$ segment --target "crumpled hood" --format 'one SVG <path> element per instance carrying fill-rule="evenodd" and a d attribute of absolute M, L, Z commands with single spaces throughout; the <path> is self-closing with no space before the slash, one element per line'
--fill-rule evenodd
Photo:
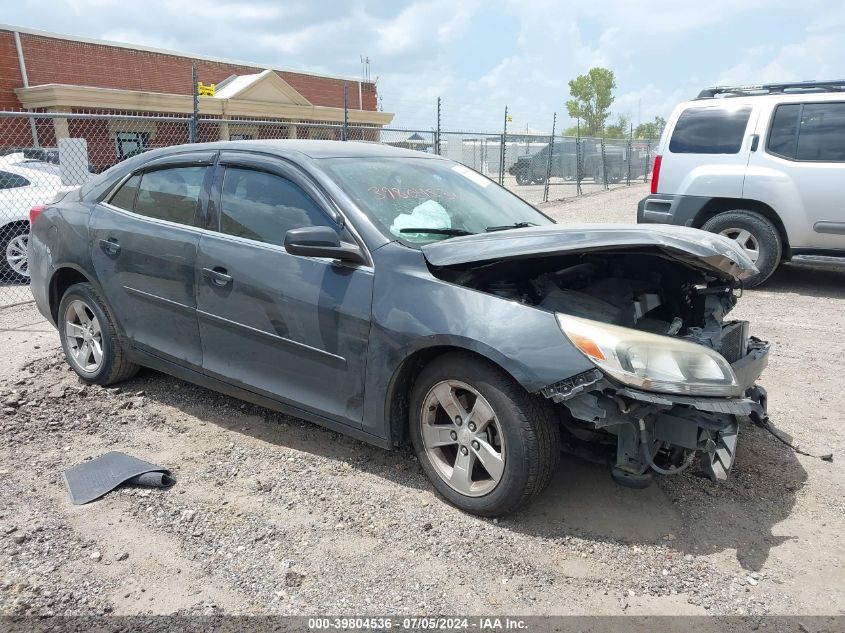
<path fill-rule="evenodd" d="M 423 255 L 432 266 L 443 266 L 511 259 L 523 259 L 586 252 L 655 249 L 666 256 L 702 270 L 738 280 L 746 278 L 758 272 L 753 263 L 742 248 L 734 241 L 722 236 L 697 229 L 670 225 L 606 224 L 572 224 L 530 227 L 452 238 L 422 246 Z"/>

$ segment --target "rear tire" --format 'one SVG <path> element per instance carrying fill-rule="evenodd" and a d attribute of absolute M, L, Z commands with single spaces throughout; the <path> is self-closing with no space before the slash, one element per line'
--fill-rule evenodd
<path fill-rule="evenodd" d="M 80 283 L 70 286 L 63 296 L 59 306 L 57 323 L 62 347 L 69 365 L 84 382 L 104 386 L 123 381 L 135 375 L 140 367 L 128 360 L 117 336 L 113 321 L 103 300 L 90 283 Z"/>
<path fill-rule="evenodd" d="M 759 273 L 744 280 L 743 284 L 747 287 L 755 287 L 765 282 L 776 270 L 782 260 L 782 243 L 780 235 L 776 227 L 765 217 L 757 212 L 746 210 L 734 210 L 721 213 L 710 219 L 702 226 L 703 230 L 724 235 L 738 242 L 747 252 L 758 269 Z"/>
<path fill-rule="evenodd" d="M 455 352 L 440 356 L 423 369 L 413 387 L 410 398 L 410 436 L 421 466 L 439 494 L 460 509 L 477 515 L 491 517 L 512 513 L 532 500 L 547 486 L 558 463 L 560 454 L 560 430 L 558 420 L 550 403 L 527 392 L 500 368 L 470 354 Z M 455 480 L 461 472 L 459 452 L 466 455 L 469 487 Z M 486 469 L 491 454 L 499 455 L 500 461 L 493 462 L 494 469 Z M 444 392 L 452 413 L 440 405 Z M 482 437 L 475 432 L 488 434 Z"/>
<path fill-rule="evenodd" d="M 30 283 L 26 248 L 30 230 L 28 224 L 22 223 L 14 223 L 0 228 L 0 254 L 2 258 L 0 262 L 0 283 L 13 283 L 20 284 Z"/>

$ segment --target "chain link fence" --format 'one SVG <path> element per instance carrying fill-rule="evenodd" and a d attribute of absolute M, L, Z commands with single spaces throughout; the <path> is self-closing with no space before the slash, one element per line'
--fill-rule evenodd
<path fill-rule="evenodd" d="M 630 139 L 573 138 L 547 135 L 385 128 L 303 121 L 193 118 L 189 116 L 156 116 L 137 114 L 0 112 L 0 307 L 31 300 L 26 252 L 30 210 L 54 200 L 56 196 L 82 185 L 98 173 L 127 158 L 151 149 L 187 143 L 223 140 L 282 139 L 295 138 L 373 142 L 438 155 L 457 161 L 496 181 L 530 203 L 539 204 L 648 180 L 653 159 L 653 142 Z"/>

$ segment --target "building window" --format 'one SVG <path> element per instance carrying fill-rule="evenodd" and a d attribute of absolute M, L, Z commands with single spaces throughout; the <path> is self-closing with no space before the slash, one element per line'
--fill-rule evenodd
<path fill-rule="evenodd" d="M 144 151 L 149 144 L 149 133 L 145 132 L 116 132 L 116 139 L 117 154 L 119 161 L 136 155 Z"/>

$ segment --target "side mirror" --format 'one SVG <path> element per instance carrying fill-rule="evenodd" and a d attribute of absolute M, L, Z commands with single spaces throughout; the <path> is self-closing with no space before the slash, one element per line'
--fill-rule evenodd
<path fill-rule="evenodd" d="M 293 255 L 316 257 L 325 257 L 355 263 L 365 263 L 365 258 L 360 248 L 355 244 L 341 241 L 336 232 L 331 227 L 314 226 L 289 230 L 285 236 L 284 245 L 287 252 Z"/>

